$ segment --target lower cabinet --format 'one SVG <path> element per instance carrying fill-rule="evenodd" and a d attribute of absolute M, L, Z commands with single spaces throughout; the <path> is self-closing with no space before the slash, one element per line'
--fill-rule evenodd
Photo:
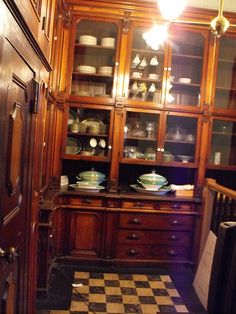
<path fill-rule="evenodd" d="M 67 259 L 73 259 L 79 262 L 90 261 L 102 262 L 117 265 L 132 265 L 163 264 L 195 264 L 197 256 L 198 231 L 200 228 L 200 217 L 199 206 L 194 200 L 190 201 L 185 201 L 175 198 L 172 202 L 155 199 L 153 200 L 139 200 L 135 199 L 135 207 L 133 201 L 126 198 L 125 200 L 116 196 L 115 200 L 104 195 L 104 200 L 102 196 L 98 199 L 91 197 L 85 201 L 84 197 L 77 196 L 77 198 L 66 197 L 66 204 L 61 204 L 62 216 L 62 234 L 63 238 L 62 243 L 62 254 Z"/>

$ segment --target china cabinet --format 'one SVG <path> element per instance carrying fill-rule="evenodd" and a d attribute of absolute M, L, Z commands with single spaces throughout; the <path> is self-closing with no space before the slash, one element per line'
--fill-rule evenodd
<path fill-rule="evenodd" d="M 62 254 L 68 260 L 99 262 L 111 265 L 166 264 L 193 265 L 197 260 L 199 236 L 201 228 L 201 198 L 204 179 L 206 174 L 210 173 L 214 176 L 224 177 L 222 170 L 235 170 L 235 122 L 233 116 L 229 117 L 232 108 L 234 88 L 231 81 L 222 92 L 221 78 L 226 74 L 233 77 L 234 60 L 233 62 L 234 49 L 229 48 L 228 36 L 213 40 L 207 28 L 191 25 L 172 25 L 168 27 L 169 38 L 155 50 L 145 43 L 144 36 L 152 26 L 145 13 L 133 7 L 127 14 L 122 5 L 117 5 L 117 10 L 109 11 L 108 6 L 95 6 L 93 12 L 82 3 L 83 11 L 77 3 L 72 10 L 72 25 L 65 43 L 63 56 L 67 57 L 69 74 L 62 71 L 62 76 L 65 81 L 66 97 L 61 148 L 62 174 L 69 177 L 69 188 L 61 192 L 60 205 L 62 216 L 60 226 L 62 233 L 60 241 Z M 103 173 L 106 178 L 100 191 L 82 191 L 81 184 L 75 186 L 79 172 L 92 169 Z M 156 193 L 152 193 L 137 181 L 139 177 L 154 170 L 166 179 L 165 184 Z M 173 185 L 190 185 L 194 192 L 189 196 L 177 196 L 169 186 Z M 227 100 L 222 101 L 226 91 L 228 92 Z M 229 50 L 227 59 L 223 49 Z M 232 33 L 229 38 L 235 39 Z"/>

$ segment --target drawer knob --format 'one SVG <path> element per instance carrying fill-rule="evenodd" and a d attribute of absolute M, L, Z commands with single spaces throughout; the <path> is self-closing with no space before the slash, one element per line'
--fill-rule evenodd
<path fill-rule="evenodd" d="M 170 256 L 177 256 L 178 255 L 174 250 L 170 250 L 170 252 L 169 250 L 167 254 Z"/>
<path fill-rule="evenodd" d="M 82 203 L 87 204 L 91 204 L 92 200 L 90 199 L 82 199 Z"/>
<path fill-rule="evenodd" d="M 182 222 L 181 222 L 177 220 L 174 220 L 169 223 L 172 225 L 182 225 Z"/>
<path fill-rule="evenodd" d="M 134 207 L 142 207 L 144 205 L 140 202 L 135 202 L 134 205 Z"/>
<path fill-rule="evenodd" d="M 138 218 L 133 218 L 129 220 L 129 223 L 132 224 L 137 224 L 135 225 L 141 224 L 141 223 Z"/>
<path fill-rule="evenodd" d="M 139 237 L 136 233 L 133 233 L 129 234 L 127 238 L 132 240 L 136 240 L 140 238 Z"/>
<path fill-rule="evenodd" d="M 175 235 L 171 235 L 169 238 L 169 240 L 173 241 L 177 241 L 178 239 L 179 238 Z"/>
<path fill-rule="evenodd" d="M 136 250 L 131 248 L 132 249 L 127 250 L 127 254 L 130 255 L 134 256 L 139 254 L 137 250 L 136 252 Z"/>
<path fill-rule="evenodd" d="M 180 204 L 174 204 L 170 207 L 172 207 L 172 209 L 180 209 L 181 208 Z"/>

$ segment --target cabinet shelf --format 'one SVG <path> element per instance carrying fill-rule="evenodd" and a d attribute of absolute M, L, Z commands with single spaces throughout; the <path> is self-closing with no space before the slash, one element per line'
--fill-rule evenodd
<path fill-rule="evenodd" d="M 203 60 L 203 56 L 189 55 L 185 54 L 181 54 L 173 53 L 172 56 L 173 57 L 177 59 L 177 58 L 180 59 L 178 58 L 188 59 L 192 59 L 191 61 L 195 59 L 199 61 L 199 60 Z"/>
<path fill-rule="evenodd" d="M 78 136 L 95 137 L 100 137 L 105 138 L 103 137 L 108 137 L 108 135 L 106 134 L 99 134 L 80 132 L 74 133 L 76 132 L 70 132 L 66 133 L 69 135 Z"/>
<path fill-rule="evenodd" d="M 78 154 L 74 155 L 70 154 L 65 154 L 63 157 L 63 159 L 70 160 L 83 160 L 92 161 L 96 160 L 96 162 L 109 162 L 110 160 L 110 158 L 106 156 L 105 157 L 103 156 L 94 155 L 92 156 L 85 156 Z"/>
<path fill-rule="evenodd" d="M 132 51 L 132 52 L 136 53 L 145 54 L 154 55 L 158 55 L 163 56 L 164 54 L 164 52 L 162 51 L 156 51 L 152 50 L 142 49 L 133 48 Z"/>
<path fill-rule="evenodd" d="M 175 82 L 171 82 L 171 84 L 172 84 L 174 88 L 180 89 L 184 88 L 185 89 L 200 89 L 200 84 L 190 83 L 185 83 Z"/>
<path fill-rule="evenodd" d="M 75 45 L 75 49 L 78 50 L 90 49 L 88 50 L 90 51 L 94 50 L 95 54 L 99 48 L 100 51 L 101 50 L 107 51 L 111 51 L 111 53 L 114 53 L 115 49 L 115 47 L 110 47 L 98 45 L 87 45 L 76 43 Z"/>
<path fill-rule="evenodd" d="M 236 93 L 236 88 L 233 88 L 221 86 L 216 86 L 216 89 L 225 92 L 223 91 L 228 92 L 230 92 L 228 91 L 235 93 Z"/>
<path fill-rule="evenodd" d="M 148 141 L 152 141 L 156 142 L 156 138 L 149 138 L 137 137 L 131 136 L 127 136 L 123 138 L 126 140 L 135 140 Z"/>
<path fill-rule="evenodd" d="M 99 74 L 93 73 L 95 74 L 86 73 L 82 73 L 75 71 L 72 74 L 75 76 L 79 76 L 84 78 L 89 77 L 89 78 L 92 77 L 97 78 L 95 79 L 100 78 L 107 78 L 112 79 L 113 77 L 113 75 L 107 75 Z"/>
<path fill-rule="evenodd" d="M 167 143 L 182 144 L 195 145 L 196 144 L 194 140 L 194 142 L 188 142 L 183 140 L 181 141 L 172 140 L 168 139 L 165 139 L 166 144 Z"/>
<path fill-rule="evenodd" d="M 214 131 L 213 133 L 212 131 L 212 135 L 225 136 L 231 136 L 229 137 L 233 136 L 236 136 L 236 133 L 224 132 L 218 132 Z"/>

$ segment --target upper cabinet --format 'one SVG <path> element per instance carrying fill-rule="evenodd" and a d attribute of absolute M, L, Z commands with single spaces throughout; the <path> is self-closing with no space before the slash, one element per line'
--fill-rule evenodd
<path fill-rule="evenodd" d="M 206 57 L 207 37 L 206 32 L 186 27 L 180 27 L 174 26 L 169 28 L 169 37 L 162 46 L 161 44 L 158 49 L 153 49 L 144 41 L 144 34 L 150 30 L 152 26 L 134 25 L 130 32 L 131 40 L 130 58 L 127 58 L 129 64 L 127 64 L 127 76 L 130 78 L 126 88 L 127 103 L 140 105 L 144 102 L 148 105 L 155 107 L 180 108 L 184 110 L 197 111 L 201 109 L 204 96 L 204 68 L 206 64 Z"/>
<path fill-rule="evenodd" d="M 215 93 L 214 95 L 213 104 L 214 110 L 215 112 L 228 113 L 236 112 L 236 37 L 232 35 L 225 35 L 220 38 L 218 42 L 218 55 L 216 67 Z"/>
<path fill-rule="evenodd" d="M 96 20 L 82 19 L 76 22 L 75 32 L 73 40 L 74 44 L 73 60 L 71 66 L 72 71 L 70 89 L 71 97 L 89 97 L 100 98 L 100 101 L 108 102 L 106 100 L 114 97 L 116 90 L 116 83 L 115 78 L 117 74 L 118 65 L 117 58 L 117 52 L 116 48 L 118 43 L 118 25 L 114 22 L 108 22 Z"/>

